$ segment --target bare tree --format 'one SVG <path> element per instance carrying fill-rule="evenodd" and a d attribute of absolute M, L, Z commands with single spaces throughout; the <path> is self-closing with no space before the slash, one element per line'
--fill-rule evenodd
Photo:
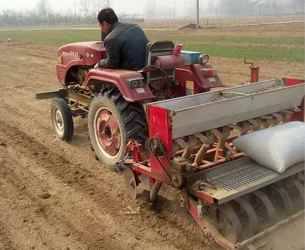
<path fill-rule="evenodd" d="M 156 2 L 155 0 L 151 0 L 146 2 L 145 11 L 145 16 L 151 18 L 155 18 L 157 13 L 156 12 Z"/>
<path fill-rule="evenodd" d="M 46 17 L 49 13 L 50 9 L 49 4 L 47 0 L 39 0 L 39 2 L 37 4 L 37 9 L 38 15 L 43 16 L 41 17 Z"/>
<path fill-rule="evenodd" d="M 88 16 L 89 14 L 89 1 L 87 0 L 80 0 L 80 10 L 81 12 L 84 16 Z"/>

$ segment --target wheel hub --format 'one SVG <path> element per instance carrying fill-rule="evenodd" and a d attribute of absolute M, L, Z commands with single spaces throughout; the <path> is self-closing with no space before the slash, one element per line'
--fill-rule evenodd
<path fill-rule="evenodd" d="M 56 110 L 55 115 L 55 127 L 57 131 L 58 134 L 62 134 L 64 130 L 64 123 L 63 116 L 60 110 Z"/>
<path fill-rule="evenodd" d="M 118 121 L 117 120 L 114 116 L 111 111 L 106 108 L 102 108 L 97 114 L 96 119 L 96 132 L 98 139 L 99 146 L 101 147 L 104 152 L 113 157 L 117 155 L 119 153 L 121 146 L 121 133 Z"/>

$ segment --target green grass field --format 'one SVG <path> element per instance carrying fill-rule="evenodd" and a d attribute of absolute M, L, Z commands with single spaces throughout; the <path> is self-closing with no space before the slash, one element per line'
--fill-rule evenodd
<path fill-rule="evenodd" d="M 239 36 L 237 31 L 234 35 L 227 34 L 225 36 L 218 33 L 199 31 L 201 32 L 191 31 L 175 31 L 151 30 L 147 32 L 149 39 L 153 41 L 158 40 L 171 40 L 184 45 L 184 49 L 204 52 L 216 57 L 237 58 L 241 58 L 269 60 L 297 62 L 304 62 L 304 37 L 274 36 L 269 35 L 256 37 L 252 35 L 242 34 Z M 16 42 L 30 42 L 36 44 L 50 44 L 58 46 L 71 42 L 97 40 L 101 38 L 98 30 L 91 29 L 71 30 L 48 29 L 46 30 L 22 30 L 0 30 L 0 41 L 5 41 L 9 38 Z"/>

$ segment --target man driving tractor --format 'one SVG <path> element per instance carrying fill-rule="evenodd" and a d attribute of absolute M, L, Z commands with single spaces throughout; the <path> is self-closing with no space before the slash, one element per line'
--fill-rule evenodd
<path fill-rule="evenodd" d="M 118 18 L 116 14 L 113 9 L 109 8 L 105 8 L 100 11 L 97 17 L 99 25 L 101 29 L 102 33 L 102 39 L 107 52 L 107 58 L 100 61 L 95 67 L 97 68 L 101 67 L 106 68 L 115 68 L 133 70 L 137 70 L 142 69 L 145 65 L 146 51 L 146 47 L 148 43 L 148 40 L 143 30 L 137 25 L 132 24 L 120 23 Z"/>

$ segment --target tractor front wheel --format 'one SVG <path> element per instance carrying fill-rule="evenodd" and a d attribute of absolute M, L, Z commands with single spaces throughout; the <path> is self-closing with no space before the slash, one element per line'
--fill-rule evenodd
<path fill-rule="evenodd" d="M 58 138 L 64 141 L 68 142 L 72 140 L 74 130 L 73 117 L 72 112 L 69 106 L 65 100 L 61 98 L 56 98 L 52 100 L 51 111 L 51 117 L 52 125 L 55 131 Z"/>
<path fill-rule="evenodd" d="M 98 159 L 106 165 L 110 167 L 115 167 L 117 163 L 124 159 L 126 153 L 128 141 L 132 139 L 136 140 L 140 143 L 144 143 L 146 135 L 146 124 L 144 110 L 138 105 L 126 102 L 118 90 L 114 89 L 103 90 L 100 95 L 94 98 L 90 106 L 88 120 L 89 133 L 92 146 Z"/>

